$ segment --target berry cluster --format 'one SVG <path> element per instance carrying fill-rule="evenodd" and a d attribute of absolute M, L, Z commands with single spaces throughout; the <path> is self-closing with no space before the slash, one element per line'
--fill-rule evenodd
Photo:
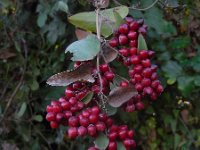
<path fill-rule="evenodd" d="M 139 20 L 137 21 L 132 18 L 128 17 L 125 24 L 122 24 L 116 32 L 114 38 L 110 40 L 109 44 L 113 47 L 117 49 L 118 49 L 120 55 L 121 55 L 118 60 L 122 62 L 125 66 L 129 68 L 130 83 L 132 83 L 139 94 L 135 96 L 128 101 L 124 106 L 125 111 L 129 112 L 133 112 L 135 110 L 140 110 L 144 109 L 144 105 L 142 101 L 141 103 L 141 98 L 145 96 L 150 96 L 151 100 L 156 100 L 159 95 L 163 92 L 163 88 L 159 80 L 156 72 L 157 70 L 157 66 L 152 64 L 150 59 L 153 57 L 155 52 L 150 50 L 143 50 L 139 51 L 137 48 L 138 34 L 146 35 L 147 25 L 145 25 L 143 20 Z M 126 86 L 126 82 L 122 82 L 120 86 Z"/>

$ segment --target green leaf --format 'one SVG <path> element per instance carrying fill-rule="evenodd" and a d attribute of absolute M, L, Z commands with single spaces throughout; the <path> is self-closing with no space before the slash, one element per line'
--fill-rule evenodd
<path fill-rule="evenodd" d="M 39 27 L 43 27 L 44 26 L 47 19 L 47 15 L 44 11 L 43 13 L 40 13 L 37 19 L 37 24 Z"/>
<path fill-rule="evenodd" d="M 190 95 L 195 86 L 194 85 L 194 78 L 189 76 L 182 76 L 177 79 L 178 83 L 178 88 L 181 92 L 182 90 L 182 94 L 187 97 L 188 96 Z"/>
<path fill-rule="evenodd" d="M 39 89 L 39 83 L 35 80 L 37 79 L 33 79 L 30 84 L 30 87 L 32 91 L 37 91 L 35 90 Z"/>
<path fill-rule="evenodd" d="M 72 53 L 73 54 L 72 61 L 84 61 L 93 59 L 99 52 L 100 50 L 100 41 L 96 38 L 97 37 L 93 35 L 89 35 L 88 37 L 87 35 L 87 38 L 77 41 L 71 44 L 66 48 L 65 52 L 69 52 L 68 51 Z"/>
<path fill-rule="evenodd" d="M 41 122 L 43 121 L 43 117 L 40 115 L 35 115 L 35 117 L 34 115 L 32 119 L 36 121 Z"/>
<path fill-rule="evenodd" d="M 85 97 L 81 100 L 84 104 L 88 104 L 92 99 L 94 94 L 95 93 L 91 91 L 87 93 Z"/>
<path fill-rule="evenodd" d="M 148 48 L 145 40 L 142 34 L 139 34 L 138 41 L 138 50 L 148 50 Z"/>
<path fill-rule="evenodd" d="M 194 81 L 195 85 L 200 87 L 200 76 L 196 76 L 194 79 Z"/>
<path fill-rule="evenodd" d="M 170 78 L 167 80 L 167 84 L 172 85 L 176 82 L 176 78 Z"/>
<path fill-rule="evenodd" d="M 123 144 L 122 142 L 118 142 L 117 145 L 117 150 L 126 150 L 126 149 Z"/>
<path fill-rule="evenodd" d="M 28 105 L 24 102 L 23 102 L 19 111 L 17 114 L 17 118 L 18 116 L 19 118 L 23 116 L 26 110 L 27 106 Z"/>
<path fill-rule="evenodd" d="M 177 37 L 179 38 L 172 39 L 170 43 L 170 46 L 174 49 L 181 49 L 185 48 L 190 45 L 190 37 Z"/>
<path fill-rule="evenodd" d="M 100 149 L 104 149 L 102 150 L 106 149 L 109 143 L 109 139 L 107 137 L 104 133 L 100 133 L 94 142 L 96 146 Z"/>
<path fill-rule="evenodd" d="M 68 5 L 64 2 L 63 1 L 59 1 L 57 5 L 59 6 L 57 6 L 58 10 L 60 10 L 64 12 L 68 13 L 69 11 Z"/>
<path fill-rule="evenodd" d="M 124 21 L 124 20 L 117 11 L 113 10 L 114 15 L 115 19 L 115 28 L 117 29 Z"/>
<path fill-rule="evenodd" d="M 117 112 L 117 108 L 111 106 L 111 105 L 108 104 L 105 106 L 107 111 L 106 112 L 108 116 L 111 116 L 116 114 Z"/>
<path fill-rule="evenodd" d="M 106 22 L 102 24 L 101 34 L 106 37 L 110 36 L 112 34 L 113 28 L 109 21 L 113 23 L 114 22 L 115 24 L 115 17 L 113 11 L 115 11 L 123 18 L 125 18 L 128 14 L 129 10 L 128 7 L 124 6 L 119 6 L 121 7 L 110 8 L 112 9 L 107 9 L 103 10 L 100 12 L 104 19 L 105 17 L 107 21 Z M 76 14 L 70 17 L 69 18 L 69 22 L 76 26 L 77 27 L 84 29 L 88 31 L 96 32 L 96 14 L 93 10 L 93 12 L 85 12 Z"/>

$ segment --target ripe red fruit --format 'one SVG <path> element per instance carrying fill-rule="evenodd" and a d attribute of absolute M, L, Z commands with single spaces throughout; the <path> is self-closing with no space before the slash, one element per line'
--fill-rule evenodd
<path fill-rule="evenodd" d="M 58 101 L 61 102 L 59 103 L 66 102 L 65 98 L 61 97 L 61 99 L 60 97 Z"/>
<path fill-rule="evenodd" d="M 136 65 L 134 68 L 135 73 L 139 73 L 138 74 L 142 73 L 143 69 L 143 66 L 139 64 L 140 65 Z"/>
<path fill-rule="evenodd" d="M 156 90 L 158 94 L 161 94 L 162 93 L 164 89 L 163 89 L 162 85 L 159 84 Z"/>
<path fill-rule="evenodd" d="M 152 89 L 153 88 L 157 88 L 157 87 L 160 83 L 160 81 L 158 80 L 154 80 L 151 84 Z"/>
<path fill-rule="evenodd" d="M 48 112 L 52 112 L 53 111 L 53 107 L 49 105 L 47 105 L 46 110 Z"/>
<path fill-rule="evenodd" d="M 91 126 L 90 124 L 87 128 L 88 132 L 89 135 L 93 137 L 96 136 L 97 133 L 96 128 L 95 126 L 91 124 Z"/>
<path fill-rule="evenodd" d="M 126 81 L 121 81 L 120 84 L 121 87 L 126 87 L 130 84 Z"/>
<path fill-rule="evenodd" d="M 154 91 L 151 95 L 151 100 L 155 101 L 157 98 L 158 96 Z"/>
<path fill-rule="evenodd" d="M 69 100 L 70 104 L 75 105 L 77 102 L 77 98 L 75 97 L 71 97 Z"/>
<path fill-rule="evenodd" d="M 77 102 L 77 106 L 79 110 L 83 109 L 84 105 L 85 104 L 81 102 Z"/>
<path fill-rule="evenodd" d="M 136 145 L 135 141 L 130 139 L 125 139 L 127 140 L 123 140 L 125 141 L 123 142 L 126 148 L 135 148 L 136 146 Z"/>
<path fill-rule="evenodd" d="M 135 85 L 135 89 L 139 92 L 140 92 L 144 89 L 143 88 L 142 84 L 138 83 L 136 84 Z"/>
<path fill-rule="evenodd" d="M 113 125 L 113 120 L 110 118 L 109 117 L 106 121 L 106 125 L 109 127 Z"/>
<path fill-rule="evenodd" d="M 104 76 L 107 80 L 112 81 L 115 76 L 113 72 L 108 71 L 104 73 Z"/>
<path fill-rule="evenodd" d="M 139 110 L 143 110 L 145 107 L 143 102 L 138 102 L 136 105 L 136 109 Z"/>
<path fill-rule="evenodd" d="M 99 115 L 100 111 L 100 110 L 98 106 L 93 106 L 91 110 L 92 114 Z"/>
<path fill-rule="evenodd" d="M 80 125 L 86 127 L 89 125 L 89 119 L 87 118 L 83 118 L 85 117 L 79 119 L 79 121 Z"/>
<path fill-rule="evenodd" d="M 78 131 L 76 127 L 70 127 L 68 130 L 68 134 L 69 138 L 73 139 L 77 137 L 78 135 Z"/>
<path fill-rule="evenodd" d="M 72 90 L 68 89 L 66 89 L 65 92 L 65 96 L 68 98 L 70 98 L 75 96 Z"/>
<path fill-rule="evenodd" d="M 148 51 L 147 50 L 143 50 L 139 52 L 139 56 L 141 59 L 145 59 L 148 58 Z"/>
<path fill-rule="evenodd" d="M 130 24 L 130 29 L 134 31 L 137 31 L 139 27 L 139 26 L 138 22 L 134 21 Z"/>
<path fill-rule="evenodd" d="M 80 91 L 80 92 L 76 94 L 76 99 L 81 100 L 86 94 L 86 92 Z"/>
<path fill-rule="evenodd" d="M 56 114 L 52 112 L 48 112 L 50 113 L 47 113 L 46 118 L 47 121 L 55 121 L 56 119 Z"/>
<path fill-rule="evenodd" d="M 151 76 L 151 80 L 157 80 L 158 77 L 156 72 L 154 72 Z"/>
<path fill-rule="evenodd" d="M 117 143 L 115 142 L 109 142 L 108 148 L 106 149 L 111 150 L 117 150 Z"/>
<path fill-rule="evenodd" d="M 74 84 L 73 82 L 72 88 L 75 90 L 77 90 L 81 88 L 82 86 L 79 82 L 75 82 Z"/>
<path fill-rule="evenodd" d="M 102 132 L 106 129 L 106 127 L 105 123 L 101 122 L 99 122 L 95 125 L 97 130 L 97 131 Z"/>
<path fill-rule="evenodd" d="M 136 40 L 138 35 L 137 36 L 137 32 L 133 31 L 130 31 L 128 34 L 128 38 L 131 40 Z"/>
<path fill-rule="evenodd" d="M 69 118 L 68 123 L 70 127 L 77 127 L 79 125 L 79 121 L 78 117 L 74 116 L 73 116 Z"/>
<path fill-rule="evenodd" d="M 134 77 L 135 81 L 138 82 L 139 82 L 143 79 L 141 75 L 139 74 L 135 74 Z"/>
<path fill-rule="evenodd" d="M 132 84 L 136 84 L 136 82 L 134 78 L 131 78 L 130 81 Z"/>
<path fill-rule="evenodd" d="M 50 124 L 51 128 L 54 129 L 58 128 L 58 126 L 59 126 L 57 122 L 53 121 L 51 121 Z"/>
<path fill-rule="evenodd" d="M 152 76 L 152 72 L 151 68 L 146 68 L 144 69 L 142 75 L 143 73 L 143 76 L 148 78 Z"/>
<path fill-rule="evenodd" d="M 151 65 L 151 63 L 149 59 L 144 59 L 146 60 L 142 60 L 142 63 L 143 67 L 150 67 Z"/>
<path fill-rule="evenodd" d="M 63 102 L 61 104 L 62 109 L 65 110 L 69 110 L 71 106 L 71 104 L 67 101 Z"/>
<path fill-rule="evenodd" d="M 52 102 L 51 100 L 51 105 L 54 106 L 59 106 L 60 104 L 60 102 L 55 100 L 53 100 Z"/>
<path fill-rule="evenodd" d="M 70 111 L 65 111 L 64 116 L 66 119 L 70 118 L 72 116 L 72 112 Z"/>
<path fill-rule="evenodd" d="M 151 67 L 150 67 L 153 72 L 156 72 L 158 67 L 157 65 L 151 65 Z"/>
<path fill-rule="evenodd" d="M 125 20 L 129 25 L 133 20 L 133 18 L 131 17 L 126 17 Z"/>
<path fill-rule="evenodd" d="M 131 105 L 126 106 L 125 111 L 127 112 L 131 112 L 135 111 L 135 105 L 133 104 Z"/>
<path fill-rule="evenodd" d="M 138 56 L 136 55 L 132 56 L 131 55 L 130 60 L 131 64 L 135 65 L 140 63 L 140 60 Z"/>
<path fill-rule="evenodd" d="M 136 49 L 137 45 L 137 41 L 135 40 L 131 40 L 129 43 L 130 48 L 131 47 L 135 47 Z"/>
<path fill-rule="evenodd" d="M 120 26 L 118 30 L 121 34 L 127 34 L 129 31 L 129 26 L 127 24 L 124 24 L 120 25 Z"/>
<path fill-rule="evenodd" d="M 78 135 L 81 136 L 85 136 L 87 133 L 87 129 L 85 127 L 81 126 L 78 128 Z"/>
<path fill-rule="evenodd" d="M 58 113 L 56 116 L 56 120 L 57 122 L 61 122 L 64 117 L 64 114 L 62 113 Z"/>
<path fill-rule="evenodd" d="M 125 48 L 123 48 L 119 50 L 119 53 L 124 56 L 126 57 L 129 56 L 129 50 Z"/>
<path fill-rule="evenodd" d="M 100 91 L 100 86 L 98 85 L 93 85 L 91 89 L 95 94 L 98 94 Z"/>
<path fill-rule="evenodd" d="M 108 137 L 110 141 L 115 141 L 116 140 L 118 136 L 117 132 L 112 132 L 108 134 Z"/>
<path fill-rule="evenodd" d="M 123 131 L 119 131 L 118 136 L 119 134 L 120 139 L 123 140 L 127 138 L 127 131 L 125 130 L 121 130 Z"/>
<path fill-rule="evenodd" d="M 94 114 L 91 114 L 89 117 L 89 122 L 93 124 L 96 124 L 98 120 L 98 116 Z"/>
<path fill-rule="evenodd" d="M 155 54 L 155 52 L 150 50 L 148 50 L 148 54 L 149 58 L 152 58 Z"/>
<path fill-rule="evenodd" d="M 108 117 L 105 113 L 101 113 L 100 115 L 99 113 L 99 119 L 100 121 L 105 122 L 106 121 Z"/>
<path fill-rule="evenodd" d="M 118 132 L 118 128 L 119 130 L 118 126 L 114 125 L 113 124 L 110 128 L 109 132 L 111 133 L 112 132 Z"/>
<path fill-rule="evenodd" d="M 136 55 L 137 53 L 137 48 L 133 47 L 131 47 L 129 51 L 130 55 Z"/>
<path fill-rule="evenodd" d="M 129 41 L 127 36 L 123 34 L 120 34 L 119 37 L 119 41 L 120 45 L 124 45 L 128 44 L 128 40 Z"/>
<path fill-rule="evenodd" d="M 82 111 L 82 113 L 83 117 L 88 118 L 89 118 L 90 114 L 91 113 L 87 110 L 86 110 Z"/>
<path fill-rule="evenodd" d="M 148 78 L 144 78 L 141 82 L 142 86 L 145 87 L 152 85 L 151 84 L 151 80 Z"/>
<path fill-rule="evenodd" d="M 140 33 L 144 36 L 146 35 L 146 29 L 144 27 L 140 27 L 138 31 Z"/>
<path fill-rule="evenodd" d="M 113 40 L 112 38 L 109 42 L 109 45 L 112 47 L 117 47 L 118 45 L 118 41 L 115 37 Z"/>
<path fill-rule="evenodd" d="M 72 106 L 70 109 L 71 112 L 74 113 L 78 110 L 80 109 L 76 106 Z"/>
<path fill-rule="evenodd" d="M 145 87 L 143 90 L 144 93 L 150 95 L 153 93 L 153 89 L 150 87 Z"/>
<path fill-rule="evenodd" d="M 134 69 L 130 69 L 129 71 L 129 75 L 132 79 L 134 77 L 135 73 Z"/>
<path fill-rule="evenodd" d="M 128 138 L 132 139 L 133 138 L 135 133 L 134 132 L 133 130 L 129 130 L 127 134 L 128 136 Z"/>
<path fill-rule="evenodd" d="M 53 106 L 53 112 L 56 113 L 62 112 L 62 110 L 61 106 L 57 106 L 59 105 L 55 106 L 57 105 Z"/>
<path fill-rule="evenodd" d="M 108 64 L 101 64 L 99 67 L 101 72 L 104 72 L 102 73 L 109 71 L 109 67 Z"/>

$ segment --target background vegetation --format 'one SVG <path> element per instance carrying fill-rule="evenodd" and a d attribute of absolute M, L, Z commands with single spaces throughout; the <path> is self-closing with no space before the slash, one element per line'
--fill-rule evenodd
<path fill-rule="evenodd" d="M 64 88 L 50 87 L 46 85 L 46 80 L 53 74 L 66 70 L 70 65 L 69 56 L 64 54 L 64 50 L 69 43 L 76 40 L 75 33 L 75 28 L 68 22 L 67 17 L 71 14 L 94 9 L 86 0 L 0 0 L 0 109 L 0 149 L 7 150 L 23 150 L 56 149 L 83 150 L 87 148 L 89 143 L 88 141 L 71 141 L 65 137 L 65 129 L 51 130 L 48 124 L 44 118 L 45 114 L 45 107 L 52 99 L 56 99 L 63 95 Z M 149 150 L 195 150 L 200 149 L 200 63 L 200 4 L 199 0 L 168 0 L 166 4 L 160 2 L 150 9 L 143 11 L 130 10 L 130 15 L 136 18 L 144 18 L 146 23 L 149 27 L 147 43 L 150 48 L 156 51 L 155 61 L 159 66 L 159 73 L 162 78 L 162 82 L 165 87 L 165 91 L 159 99 L 145 110 L 139 113 L 135 112 L 130 114 L 126 113 L 119 113 L 120 120 L 136 130 L 137 134 L 138 149 Z M 141 8 L 148 6 L 154 2 L 153 0 L 121 0 L 121 4 L 132 5 L 137 5 Z M 116 6 L 116 3 L 111 2 L 110 8 Z M 163 7 L 161 6 L 174 6 L 172 7 Z"/>

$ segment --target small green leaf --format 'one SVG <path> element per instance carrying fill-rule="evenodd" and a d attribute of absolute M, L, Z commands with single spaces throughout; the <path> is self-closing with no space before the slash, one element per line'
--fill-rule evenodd
<path fill-rule="evenodd" d="M 176 81 L 176 78 L 169 78 L 167 81 L 168 86 L 169 85 L 173 85 Z"/>
<path fill-rule="evenodd" d="M 40 115 L 35 115 L 35 117 L 34 115 L 32 119 L 36 121 L 41 122 L 43 121 L 43 117 Z"/>
<path fill-rule="evenodd" d="M 115 17 L 113 11 L 114 10 L 123 18 L 125 18 L 128 14 L 129 10 L 128 7 L 124 6 L 119 6 L 121 7 L 110 8 L 112 9 L 107 9 L 103 10 L 100 12 L 103 17 L 106 18 L 107 21 L 106 22 L 102 24 L 101 33 L 103 36 L 107 37 L 111 35 L 113 31 L 113 26 L 110 24 L 113 23 L 114 22 L 115 24 Z M 96 32 L 96 14 L 93 10 L 92 12 L 85 12 L 76 14 L 70 17 L 69 18 L 69 22 L 76 26 L 77 27 L 84 29 L 84 30 L 89 31 Z M 111 23 L 109 23 L 110 21 Z"/>
<path fill-rule="evenodd" d="M 96 146 L 100 149 L 104 149 L 102 150 L 106 149 L 109 143 L 109 140 L 105 134 L 101 133 L 99 135 L 94 142 Z"/>
<path fill-rule="evenodd" d="M 200 76 L 196 76 L 194 79 L 194 81 L 195 85 L 200 87 Z"/>
<path fill-rule="evenodd" d="M 145 40 L 142 34 L 139 34 L 138 41 L 138 50 L 148 50 L 148 48 Z"/>
<path fill-rule="evenodd" d="M 117 150 L 126 150 L 126 149 L 123 144 L 122 142 L 118 142 L 117 145 Z"/>
<path fill-rule="evenodd" d="M 94 93 L 95 92 L 90 91 L 90 93 L 89 91 L 81 101 L 85 104 L 87 104 L 92 100 Z"/>
<path fill-rule="evenodd" d="M 26 110 L 27 106 L 28 105 L 24 102 L 23 102 L 19 111 L 17 114 L 17 118 L 18 116 L 19 118 L 23 116 Z"/>
<path fill-rule="evenodd" d="M 44 26 L 47 19 L 47 15 L 46 12 L 42 12 L 44 13 L 40 13 L 37 19 L 37 24 L 39 27 L 43 27 Z"/>
<path fill-rule="evenodd" d="M 84 61 L 93 59 L 99 52 L 100 50 L 100 41 L 96 38 L 97 37 L 93 35 L 89 35 L 88 37 L 87 35 L 87 38 L 77 41 L 71 44 L 67 47 L 65 52 L 69 52 L 68 51 L 72 53 L 73 54 L 72 61 Z"/>
<path fill-rule="evenodd" d="M 107 111 L 106 112 L 108 116 L 111 116 L 116 114 L 117 112 L 117 108 L 111 106 L 111 105 L 108 104 L 105 106 Z"/>
<path fill-rule="evenodd" d="M 59 1 L 58 4 L 57 8 L 58 6 L 58 10 L 60 10 L 64 12 L 68 13 L 69 11 L 68 5 L 64 2 L 63 1 Z"/>

